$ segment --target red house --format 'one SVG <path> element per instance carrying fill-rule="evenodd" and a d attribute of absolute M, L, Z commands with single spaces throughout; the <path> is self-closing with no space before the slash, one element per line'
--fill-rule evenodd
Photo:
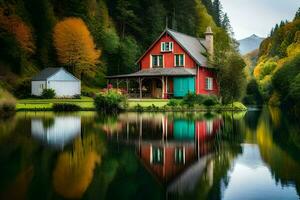
<path fill-rule="evenodd" d="M 218 95 L 219 89 L 216 79 L 216 69 L 208 65 L 208 57 L 213 56 L 213 34 L 211 29 L 209 26 L 205 34 L 205 39 L 197 38 L 166 28 L 158 38 L 145 52 L 138 60 L 140 70 L 134 73 L 130 74 L 111 76 L 107 78 L 110 80 L 117 80 L 117 87 L 119 87 L 119 83 L 125 80 L 126 82 L 128 92 L 130 92 L 129 85 L 129 80 L 133 79 L 138 81 L 138 88 L 137 93 L 140 98 L 145 97 L 160 98 L 181 97 L 185 96 L 188 92 L 199 94 L 211 94 Z"/>

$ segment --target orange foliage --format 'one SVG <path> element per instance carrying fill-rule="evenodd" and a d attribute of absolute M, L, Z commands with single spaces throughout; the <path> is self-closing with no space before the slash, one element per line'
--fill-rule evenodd
<path fill-rule="evenodd" d="M 98 63 L 101 52 L 96 49 L 93 39 L 87 27 L 84 22 L 80 18 L 76 18 L 72 17 L 73 18 L 67 18 L 63 20 L 56 24 L 53 35 L 54 41 L 54 45 L 57 51 L 58 59 L 61 64 L 67 65 L 73 67 L 76 73 L 79 74 L 82 72 L 93 71 L 95 70 L 95 65 Z"/>
<path fill-rule="evenodd" d="M 20 45 L 24 50 L 32 54 L 35 50 L 35 45 L 34 45 L 32 33 L 30 27 L 23 22 L 22 19 L 15 15 L 5 15 L 5 10 L 2 8 L 0 8 L 0 27 L 10 33 L 13 34 Z"/>
<path fill-rule="evenodd" d="M 81 198 L 84 193 L 87 189 L 91 182 L 93 178 L 94 172 L 96 165 L 101 163 L 101 155 L 97 152 L 99 144 L 96 142 L 98 138 L 94 135 L 90 135 L 82 139 L 80 138 L 76 139 L 73 146 L 73 152 L 64 152 L 59 155 L 56 166 L 53 173 L 53 181 L 54 187 L 56 192 L 66 198 Z"/>

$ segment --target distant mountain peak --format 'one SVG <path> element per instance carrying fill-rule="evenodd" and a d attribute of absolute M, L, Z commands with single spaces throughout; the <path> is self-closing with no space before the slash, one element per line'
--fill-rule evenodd
<path fill-rule="evenodd" d="M 255 50 L 256 49 L 258 49 L 261 43 L 264 39 L 265 38 L 260 37 L 255 34 L 252 34 L 252 35 L 246 38 L 239 40 L 238 41 L 240 45 L 239 44 L 239 49 L 241 54 L 244 55 Z"/>

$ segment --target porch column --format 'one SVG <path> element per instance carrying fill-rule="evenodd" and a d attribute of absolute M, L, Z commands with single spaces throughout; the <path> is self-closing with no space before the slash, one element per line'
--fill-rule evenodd
<path fill-rule="evenodd" d="M 164 94 L 165 88 L 164 81 L 165 83 L 164 78 L 164 77 L 163 75 L 161 79 L 162 81 L 162 98 L 165 98 Z"/>
<path fill-rule="evenodd" d="M 139 87 L 140 99 L 142 99 L 142 80 L 139 76 Z"/>
<path fill-rule="evenodd" d="M 166 94 L 165 98 L 168 99 L 168 76 L 166 76 L 166 82 L 165 86 L 166 84 L 166 89 L 165 94 Z"/>
<path fill-rule="evenodd" d="M 129 95 L 129 79 L 127 77 L 126 82 L 127 92 Z"/>

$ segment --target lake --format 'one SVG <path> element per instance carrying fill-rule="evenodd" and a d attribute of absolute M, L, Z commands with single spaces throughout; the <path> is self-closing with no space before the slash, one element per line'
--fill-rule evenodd
<path fill-rule="evenodd" d="M 13 117 L 0 121 L 0 199 L 149 199 L 223 199 L 227 200 L 268 199 L 300 199 L 300 125 L 281 113 L 279 109 L 271 109 L 265 108 L 243 113 L 123 113 L 117 116 L 109 117 L 100 116 L 93 112 L 83 112 L 67 114 L 57 114 L 50 112 L 19 112 Z"/>

